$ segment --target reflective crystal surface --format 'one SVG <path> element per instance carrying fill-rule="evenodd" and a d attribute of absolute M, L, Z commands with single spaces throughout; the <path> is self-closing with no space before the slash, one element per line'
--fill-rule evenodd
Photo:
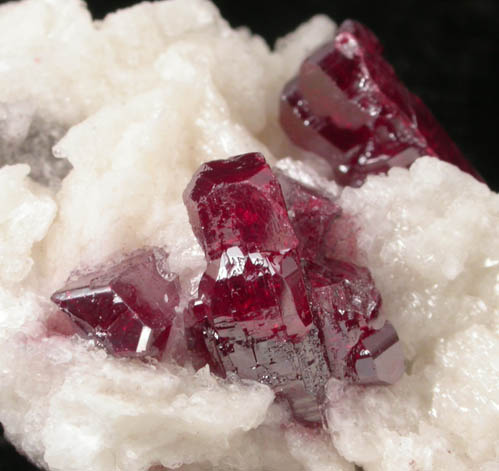
<path fill-rule="evenodd" d="M 195 175 L 184 196 L 188 210 L 193 229 L 206 250 L 209 261 L 207 269 L 199 285 L 198 298 L 191 303 L 190 345 L 219 375 L 235 374 L 242 378 L 253 379 L 267 384 L 288 400 L 297 419 L 310 422 L 319 421 L 318 398 L 329 375 L 326 359 L 317 329 L 314 325 L 297 250 L 298 243 L 289 220 L 279 184 L 261 155 L 250 154 L 222 161 L 205 164 Z M 239 217 L 242 207 L 246 213 L 257 217 Z"/>
<path fill-rule="evenodd" d="M 390 322 L 386 321 L 384 325 L 379 329 L 363 328 L 358 341 L 352 348 L 346 358 L 346 369 L 347 377 L 353 381 L 362 384 L 373 384 L 386 385 L 393 384 L 400 379 L 404 371 L 404 360 L 402 346 L 399 341 L 398 336 L 393 326 Z"/>
<path fill-rule="evenodd" d="M 325 158 L 333 167 L 335 180 L 343 185 L 360 186 L 368 174 L 385 172 L 394 166 L 408 167 L 419 156 L 426 155 L 438 157 L 481 179 L 453 142 L 419 98 L 408 91 L 396 75 L 392 67 L 382 56 L 382 48 L 378 40 L 370 30 L 358 22 L 347 20 L 340 26 L 333 41 L 325 44 L 304 61 L 297 76 L 286 85 L 281 95 L 280 118 L 281 125 L 291 140 L 297 145 Z"/>
<path fill-rule="evenodd" d="M 69 282 L 64 288 L 54 293 L 51 298 L 83 331 L 113 354 L 120 356 L 151 356 L 160 357 L 165 348 L 180 299 L 180 287 L 177 275 L 169 271 L 167 260 L 168 255 L 160 248 L 138 250 L 131 254 L 118 264 L 87 274 Z"/>
<path fill-rule="evenodd" d="M 403 357 L 397 335 L 392 325 L 380 318 L 381 298 L 368 269 L 332 257 L 338 252 L 334 245 L 344 246 L 340 233 L 352 240 L 349 224 L 337 203 L 319 189 L 308 187 L 277 171 L 274 175 L 261 154 L 251 153 L 202 165 L 184 192 L 184 198 L 193 230 L 205 252 L 207 267 L 201 278 L 196 296 L 190 300 L 182 322 L 174 325 L 185 338 L 188 351 L 182 350 L 193 362 L 196 368 L 209 364 L 214 373 L 225 378 L 237 377 L 258 381 L 271 387 L 279 397 L 287 400 L 296 419 L 305 423 L 320 423 L 325 384 L 331 376 L 353 383 L 368 384 L 392 384 L 403 374 Z M 170 272 L 167 262 L 168 255 L 162 249 L 150 248 L 134 252 L 118 263 L 75 278 L 51 297 L 80 329 L 116 356 L 161 356 L 168 342 L 175 344 L 172 328 L 180 301 L 180 287 L 177 275 Z M 174 358 L 182 364 L 185 359 Z"/>
<path fill-rule="evenodd" d="M 289 216 L 292 226 L 299 241 L 299 248 L 300 256 L 309 260 L 314 260 L 326 256 L 328 249 L 328 237 L 333 225 L 340 219 L 343 210 L 334 202 L 332 198 L 319 190 L 308 187 L 289 177 L 279 170 L 274 170 L 282 189 Z"/>
<path fill-rule="evenodd" d="M 396 382 L 402 374 L 404 367 L 402 350 L 395 330 L 388 321 L 379 329 L 375 328 L 381 309 L 381 297 L 368 270 L 347 262 L 328 260 L 326 266 L 307 261 L 303 263 L 308 288 L 311 295 L 315 322 L 318 326 L 327 354 L 331 374 L 337 378 L 363 384 L 390 384 Z"/>
<path fill-rule="evenodd" d="M 207 162 L 199 168 L 184 192 L 184 202 L 187 207 L 192 228 L 204 250 L 208 260 L 219 259 L 224 251 L 233 246 L 238 246 L 247 253 L 254 251 L 273 251 L 277 252 L 297 248 L 298 242 L 290 224 L 279 183 L 260 153 L 251 153 L 225 160 Z"/>
<path fill-rule="evenodd" d="M 387 323 L 378 331 L 374 322 L 379 318 L 381 298 L 367 269 L 345 262 L 328 258 L 330 238 L 339 233 L 331 229 L 337 220 L 342 219 L 341 209 L 328 195 L 303 185 L 278 171 L 274 176 L 260 154 L 249 154 L 222 161 L 207 163 L 195 174 L 184 195 L 194 232 L 205 249 L 208 265 L 200 283 L 197 298 L 191 301 L 186 319 L 188 348 L 195 354 L 197 367 L 208 363 L 216 374 L 225 377 L 234 374 L 242 378 L 257 380 L 272 387 L 277 394 L 287 399 L 296 419 L 306 422 L 319 422 L 323 387 L 331 375 L 350 382 L 366 384 L 387 384 L 397 380 L 403 369 L 403 359 L 395 330 Z M 240 217 L 242 207 L 251 217 Z"/>

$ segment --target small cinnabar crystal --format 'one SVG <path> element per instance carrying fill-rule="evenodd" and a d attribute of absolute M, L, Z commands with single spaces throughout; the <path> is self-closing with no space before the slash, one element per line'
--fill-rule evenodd
<path fill-rule="evenodd" d="M 331 374 L 336 378 L 362 384 L 391 384 L 397 381 L 403 373 L 404 367 L 403 355 L 396 331 L 390 323 L 386 322 L 379 328 L 373 327 L 378 323 L 382 297 L 376 288 L 368 269 L 342 261 L 328 260 L 326 266 L 304 260 L 303 266 L 312 302 L 315 322 L 319 328 L 326 351 Z"/>
<path fill-rule="evenodd" d="M 340 26 L 334 39 L 321 47 L 303 62 L 297 76 L 286 85 L 281 95 L 280 122 L 288 136 L 295 144 L 324 158 L 330 163 L 334 171 L 334 180 L 343 185 L 360 186 L 369 174 L 383 173 L 395 166 L 407 167 L 417 158 L 424 155 L 434 156 L 453 164 L 482 180 L 420 99 L 408 91 L 398 78 L 390 64 L 382 57 L 382 48 L 376 36 L 367 28 L 358 22 L 347 20 Z"/>
<path fill-rule="evenodd" d="M 299 248 L 300 257 L 310 260 L 320 259 L 328 255 L 328 236 L 332 229 L 332 225 L 339 221 L 342 215 L 342 211 L 339 205 L 329 196 L 319 190 L 308 187 L 291 178 L 279 170 L 274 170 L 281 186 L 291 223 L 299 242 Z"/>
<path fill-rule="evenodd" d="M 169 271 L 167 261 L 168 255 L 160 248 L 138 250 L 129 255 L 119 263 L 79 277 L 71 281 L 62 289 L 54 293 L 51 298 L 88 336 L 94 339 L 111 353 L 118 356 L 142 357 L 147 356 L 160 357 L 166 346 L 172 325 L 180 299 L 180 287 L 177 275 Z"/>

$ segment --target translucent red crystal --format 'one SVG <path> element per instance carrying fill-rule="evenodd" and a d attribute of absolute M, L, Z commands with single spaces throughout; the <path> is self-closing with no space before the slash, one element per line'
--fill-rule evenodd
<path fill-rule="evenodd" d="M 265 383 L 289 401 L 296 419 L 316 423 L 320 418 L 319 406 L 324 386 L 331 374 L 353 382 L 384 382 L 377 375 L 386 365 L 385 350 L 397 342 L 396 333 L 391 345 L 375 328 L 373 323 L 378 317 L 381 300 L 367 269 L 337 261 L 327 261 L 327 267 L 311 261 L 325 258 L 322 244 L 336 218 L 341 215 L 341 210 L 333 200 L 319 191 L 305 187 L 282 173 L 278 174 L 284 193 L 284 201 L 278 181 L 259 154 L 249 154 L 222 161 L 205 164 L 194 176 L 184 195 L 193 229 L 204 248 L 209 262 L 200 283 L 197 298 L 191 302 L 187 320 L 189 348 L 198 356 L 199 365 L 209 363 L 213 371 L 224 377 L 231 374 Z M 257 225 L 266 228 L 257 235 L 254 217 L 245 219 L 238 216 L 239 205 L 252 214 L 258 214 Z M 372 346 L 356 350 L 363 339 Z M 244 191 L 237 191 L 236 185 L 241 185 Z"/>
<path fill-rule="evenodd" d="M 207 269 L 199 285 L 198 298 L 191 303 L 192 322 L 190 338 L 204 341 L 204 345 L 192 346 L 222 376 L 232 373 L 244 378 L 257 380 L 269 385 L 288 400 L 297 418 L 306 421 L 319 421 L 318 396 L 329 375 L 324 353 L 312 317 L 297 250 L 298 242 L 289 220 L 286 207 L 278 181 L 260 154 L 246 154 L 231 159 L 205 164 L 194 176 L 184 195 L 193 229 L 206 251 L 209 261 Z M 240 209 L 258 217 L 242 218 Z"/>
<path fill-rule="evenodd" d="M 381 297 L 367 268 L 341 261 L 327 260 L 327 266 L 305 261 L 303 265 L 309 290 L 311 295 L 315 322 L 318 326 L 327 355 L 331 374 L 337 378 L 363 384 L 392 384 L 400 378 L 404 369 L 403 355 L 396 331 L 390 323 L 386 322 L 380 328 L 376 328 L 381 306 Z"/>
<path fill-rule="evenodd" d="M 298 242 L 289 221 L 280 186 L 261 154 L 252 153 L 234 157 L 226 161 L 212 161 L 205 164 L 196 172 L 184 193 L 184 202 L 188 210 L 192 228 L 204 250 L 208 260 L 218 259 L 226 249 L 237 245 L 247 253 L 254 251 L 263 251 L 276 252 L 296 248 Z"/>
<path fill-rule="evenodd" d="M 332 226 L 342 215 L 342 209 L 331 197 L 320 190 L 308 187 L 289 177 L 281 171 L 274 170 L 282 189 L 283 194 L 291 223 L 299 242 L 299 252 L 301 257 L 310 260 L 314 260 L 326 256 L 328 249 L 327 245 L 328 235 Z"/>
<path fill-rule="evenodd" d="M 348 221 L 335 201 L 319 190 L 307 187 L 281 173 L 274 174 L 261 154 L 251 153 L 205 164 L 197 171 L 183 194 L 194 232 L 205 251 L 208 266 L 200 281 L 197 295 L 183 312 L 186 344 L 195 367 L 210 365 L 213 372 L 223 377 L 237 376 L 267 384 L 281 397 L 288 401 L 296 419 L 308 423 L 320 423 L 325 384 L 331 376 L 350 382 L 364 384 L 392 384 L 403 373 L 403 356 L 395 329 L 379 317 L 381 298 L 367 269 L 331 257 L 331 239 L 344 232 L 349 238 Z M 176 333 L 182 323 L 175 322 L 180 302 L 180 287 L 177 275 L 169 272 L 167 255 L 162 249 L 152 248 L 134 252 L 120 262 L 75 278 L 51 298 L 82 331 L 113 354 L 120 356 L 161 356 L 168 344 L 174 350 Z"/>
<path fill-rule="evenodd" d="M 293 252 L 275 253 L 252 253 L 244 256 L 238 247 L 233 247 L 224 252 L 219 260 L 211 261 L 200 283 L 198 298 L 191 306 L 195 321 L 193 336 L 203 340 L 205 345 L 196 349 L 204 353 L 204 362 L 210 364 L 215 372 L 224 377 L 232 373 L 242 378 L 256 380 L 269 385 L 279 394 L 288 399 L 296 417 L 304 421 L 319 421 L 317 397 L 329 376 L 322 345 L 318 338 L 318 331 L 313 325 L 300 264 Z"/>
<path fill-rule="evenodd" d="M 167 263 L 167 255 L 161 248 L 139 250 L 131 254 L 119 263 L 79 277 L 71 281 L 62 289 L 54 293 L 51 298 L 83 331 L 114 354 L 120 356 L 153 356 L 160 357 L 165 348 L 180 299 L 180 288 L 177 275 L 169 271 Z"/>
<path fill-rule="evenodd" d="M 424 155 L 434 156 L 451 163 L 482 180 L 420 99 L 408 91 L 397 77 L 392 67 L 382 56 L 382 47 L 373 33 L 358 22 L 347 20 L 340 26 L 334 40 L 324 45 L 304 61 L 297 76 L 286 85 L 281 96 L 280 121 L 284 130 L 295 144 L 328 160 L 334 171 L 334 178 L 342 185 L 360 186 L 368 174 L 385 172 L 393 166 L 407 167 L 418 157 Z"/>
<path fill-rule="evenodd" d="M 361 329 L 361 333 L 359 339 L 346 356 L 345 365 L 345 379 L 349 379 L 354 382 L 366 385 L 386 385 L 393 384 L 400 379 L 404 371 L 404 360 L 402 347 L 397 334 L 392 324 L 387 320 L 381 328 L 375 329 L 365 327 Z"/>
<path fill-rule="evenodd" d="M 274 170 L 282 189 L 290 220 L 299 242 L 300 257 L 312 261 L 322 261 L 326 259 L 349 261 L 357 257 L 357 228 L 350 216 L 344 213 L 342 209 L 331 195 L 318 188 L 307 186 L 288 176 L 279 169 Z"/>

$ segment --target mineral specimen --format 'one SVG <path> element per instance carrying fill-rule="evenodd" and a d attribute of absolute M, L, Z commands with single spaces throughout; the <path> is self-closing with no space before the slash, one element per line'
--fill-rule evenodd
<path fill-rule="evenodd" d="M 195 175 L 184 193 L 184 199 L 194 231 L 208 258 L 208 266 L 199 285 L 198 298 L 191 302 L 188 326 L 189 346 L 217 373 L 225 377 L 229 373 L 266 383 L 289 401 L 296 419 L 315 423 L 321 419 L 318 406 L 324 386 L 331 374 L 344 380 L 369 384 L 396 382 L 403 372 L 403 357 L 395 330 L 391 328 L 391 337 L 370 327 L 380 312 L 381 299 L 367 269 L 343 262 L 328 260 L 328 269 L 309 261 L 324 257 L 320 252 L 322 240 L 341 209 L 331 199 L 302 185 L 281 173 L 278 180 L 272 173 L 262 155 L 253 153 L 204 164 Z M 287 208 L 278 181 L 284 186 Z"/>
<path fill-rule="evenodd" d="M 191 303 L 194 322 L 191 336 L 205 342 L 206 359 L 220 375 L 234 373 L 242 378 L 257 380 L 269 385 L 289 400 L 296 417 L 305 421 L 320 421 L 316 399 L 329 376 L 322 345 L 318 340 L 317 330 L 313 324 L 297 250 L 298 242 L 290 224 L 279 183 L 262 156 L 258 154 L 246 154 L 223 161 L 210 162 L 200 168 L 183 194 L 193 229 L 209 260 L 208 266 L 199 286 L 198 299 Z"/>
<path fill-rule="evenodd" d="M 160 357 L 166 346 L 179 301 L 179 284 L 177 275 L 169 271 L 167 260 L 168 255 L 160 248 L 138 250 L 131 254 L 118 264 L 78 277 L 70 282 L 62 289 L 53 294 L 51 299 L 86 333 L 114 354 L 121 356 L 153 356 Z"/>
<path fill-rule="evenodd" d="M 392 168 L 387 175 L 371 175 L 361 188 L 330 188 L 343 212 L 328 229 L 336 250 L 326 258 L 337 260 L 339 235 L 346 241 L 341 260 L 367 266 L 383 298 L 382 314 L 396 329 L 408 363 L 406 374 L 392 387 L 365 387 L 332 378 L 328 381 L 323 411 L 328 420 L 324 429 L 310 430 L 289 423 L 289 410 L 274 402 L 275 392 L 256 381 L 222 380 L 205 368 L 176 367 L 168 353 L 177 324 L 172 329 L 162 361 L 136 361 L 105 353 L 76 337 L 48 330 L 47 320 L 69 317 L 46 301 L 50 293 L 62 286 L 74 267 L 87 267 L 128 247 L 167 246 L 171 271 L 178 273 L 184 294 L 194 294 L 207 262 L 193 235 L 180 195 L 197 168 L 207 160 L 248 152 L 261 151 L 273 167 L 282 156 L 293 157 L 277 164 L 296 180 L 314 188 L 328 188 L 328 182 L 300 157 L 305 154 L 284 144 L 275 114 L 280 91 L 308 55 L 334 36 L 337 26 L 326 16 L 316 16 L 270 48 L 245 28 L 232 29 L 209 0 L 176 0 L 144 2 L 94 21 L 81 0 L 22 0 L 0 6 L 0 100 L 7 108 L 0 129 L 5 157 L 0 173 L 0 417 L 7 439 L 41 469 L 56 471 L 136 471 L 159 469 L 238 471 L 354 471 L 356 464 L 366 471 L 426 469 L 496 471 L 499 467 L 497 448 L 499 388 L 498 276 L 499 228 L 498 195 L 457 168 L 435 158 L 419 158 L 408 168 Z M 44 132 L 55 125 L 67 133 L 56 145 L 56 155 L 67 158 L 74 168 L 58 188 L 36 185 L 27 165 L 10 165 L 26 152 L 33 157 L 47 153 L 56 137 Z M 37 105 L 32 123 L 12 111 L 20 100 Z M 367 366 L 376 368 L 377 350 L 360 342 L 356 348 L 367 354 Z M 414 20 L 415 41 L 428 42 L 427 25 Z M 412 71 L 432 70 L 431 64 L 406 55 Z M 483 148 L 483 136 L 477 135 L 474 145 Z M 463 58 L 461 48 L 455 48 L 454 58 Z M 494 89 L 483 83 L 486 97 Z"/>
<path fill-rule="evenodd" d="M 333 168 L 335 180 L 343 185 L 360 186 L 369 174 L 384 173 L 394 166 L 408 167 L 417 158 L 424 155 L 434 156 L 451 163 L 482 180 L 420 99 L 408 91 L 398 78 L 390 64 L 383 58 L 381 44 L 371 31 L 358 22 L 347 20 L 339 28 L 334 40 L 323 45 L 304 61 L 297 76 L 286 85 L 281 95 L 280 122 L 289 138 L 297 145 L 325 158 Z"/>

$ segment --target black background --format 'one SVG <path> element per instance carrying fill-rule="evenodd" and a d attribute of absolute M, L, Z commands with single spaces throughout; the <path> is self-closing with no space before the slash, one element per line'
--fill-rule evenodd
<path fill-rule="evenodd" d="M 306 0 L 302 1 L 280 0 L 215 0 L 223 15 L 235 26 L 246 25 L 273 44 L 276 38 L 287 33 L 313 14 L 326 13 L 338 22 L 346 18 L 355 18 L 367 24 L 378 36 L 385 47 L 385 54 L 407 86 L 423 99 L 460 147 L 482 174 L 494 190 L 499 191 L 498 141 L 499 135 L 497 113 L 499 108 L 498 91 L 499 85 L 497 65 L 499 46 L 499 0 L 438 0 L 434 1 L 412 0 Z M 34 469 L 9 447 L 0 439 L 0 471 L 19 471 Z M 108 1 L 91 0 L 87 2 L 95 17 L 102 18 L 107 12 L 136 3 L 122 0 Z"/>

